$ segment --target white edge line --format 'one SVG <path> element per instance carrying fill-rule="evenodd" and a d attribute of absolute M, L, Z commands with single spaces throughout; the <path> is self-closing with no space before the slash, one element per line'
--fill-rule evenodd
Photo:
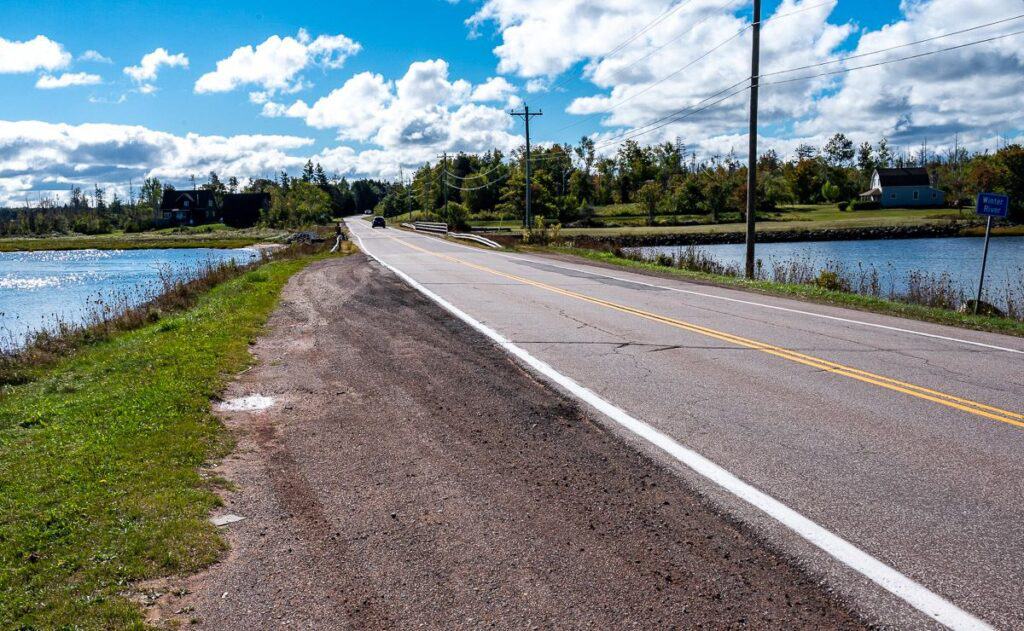
<path fill-rule="evenodd" d="M 394 273 L 406 283 L 500 346 L 523 363 L 637 436 L 652 444 L 702 476 L 771 517 L 829 555 L 901 599 L 925 615 L 954 630 L 990 630 L 991 626 L 869 554 L 744 481 L 700 454 L 682 445 L 666 434 L 637 419 L 511 342 L 496 331 L 476 320 L 395 267 L 385 262 L 366 249 L 360 236 L 356 235 L 363 252 Z"/>
<path fill-rule="evenodd" d="M 1019 354 L 1024 354 L 1023 350 L 919 331 L 807 311 L 734 298 L 708 293 L 651 283 L 628 278 L 595 272 L 590 269 L 582 269 L 560 265 L 545 260 L 545 264 L 561 269 L 584 272 L 596 276 L 681 293 L 786 312 L 874 328 L 882 329 L 995 350 Z M 466 249 L 479 253 L 484 251 L 457 243 L 445 241 L 446 244 Z M 513 259 L 523 257 L 523 255 L 514 255 L 509 253 L 495 252 L 493 254 Z"/>

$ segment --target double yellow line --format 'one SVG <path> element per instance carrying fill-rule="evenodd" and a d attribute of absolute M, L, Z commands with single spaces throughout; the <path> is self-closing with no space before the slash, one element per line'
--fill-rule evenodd
<path fill-rule="evenodd" d="M 389 238 L 411 249 L 467 267 L 578 300 L 587 302 L 694 333 L 775 356 L 824 371 L 915 397 L 978 416 L 1024 428 L 1024 415 L 917 385 L 801 353 L 792 350 L 724 332 L 628 306 L 557 287 L 538 281 L 506 273 L 423 248 L 398 238 Z"/>

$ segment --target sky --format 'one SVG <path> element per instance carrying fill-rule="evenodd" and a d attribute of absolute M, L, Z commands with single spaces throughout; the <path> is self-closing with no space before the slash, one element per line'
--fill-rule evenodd
<path fill-rule="evenodd" d="M 745 0 L 358 0 L 300 6 L 285 2 L 73 1 L 44 3 L 8 0 L 0 24 L 0 201 L 7 205 L 96 184 L 121 190 L 147 176 L 179 183 L 217 171 L 221 177 L 263 177 L 284 169 L 295 173 L 310 158 L 335 175 L 396 179 L 444 152 L 510 151 L 524 142 L 522 121 L 507 115 L 510 108 L 544 111 L 530 126 L 534 143 L 575 142 L 592 136 L 603 153 L 613 153 L 627 137 L 646 144 L 679 139 L 701 158 L 745 151 L 748 100 L 743 81 L 749 76 L 752 3 Z M 1021 139 L 1024 102 L 1024 8 L 1024 0 L 764 0 L 760 145 L 789 156 L 802 141 L 818 145 L 840 131 L 859 143 L 885 137 L 908 152 L 925 143 L 940 152 L 957 140 L 974 150 L 991 150 L 1006 139 Z M 988 42 L 871 68 L 863 66 L 991 38 Z M 850 73 L 816 75 L 854 68 Z"/>

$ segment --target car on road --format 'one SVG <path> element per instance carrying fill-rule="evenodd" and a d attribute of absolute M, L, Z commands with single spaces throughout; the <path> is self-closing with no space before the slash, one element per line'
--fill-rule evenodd
<path fill-rule="evenodd" d="M 377 216 L 373 218 L 371 225 L 372 228 L 386 228 L 386 222 L 384 218 L 380 216 Z"/>
<path fill-rule="evenodd" d="M 370 215 L 372 214 L 372 210 L 371 210 L 367 209 L 369 210 L 364 210 L 363 213 L 365 215 Z"/>

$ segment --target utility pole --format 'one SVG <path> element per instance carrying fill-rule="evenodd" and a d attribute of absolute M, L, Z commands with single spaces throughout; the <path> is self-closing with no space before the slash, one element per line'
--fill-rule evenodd
<path fill-rule="evenodd" d="M 748 186 L 746 210 L 746 252 L 745 271 L 747 279 L 753 279 L 755 271 L 756 218 L 757 197 L 758 103 L 760 52 L 761 0 L 754 0 L 754 8 L 752 30 L 753 42 L 752 47 L 749 144 L 748 163 Z"/>
<path fill-rule="evenodd" d="M 444 216 L 447 221 L 448 215 L 448 178 L 447 155 L 445 151 L 440 157 L 442 158 L 442 184 L 444 200 Z"/>
<path fill-rule="evenodd" d="M 522 118 L 525 122 L 526 140 L 525 177 L 525 202 L 524 227 L 529 229 L 531 225 L 532 211 L 531 188 L 531 153 L 530 130 L 530 121 L 531 117 L 542 116 L 543 112 L 539 112 L 531 113 L 528 106 L 524 105 L 524 112 L 509 111 L 510 115 Z"/>

